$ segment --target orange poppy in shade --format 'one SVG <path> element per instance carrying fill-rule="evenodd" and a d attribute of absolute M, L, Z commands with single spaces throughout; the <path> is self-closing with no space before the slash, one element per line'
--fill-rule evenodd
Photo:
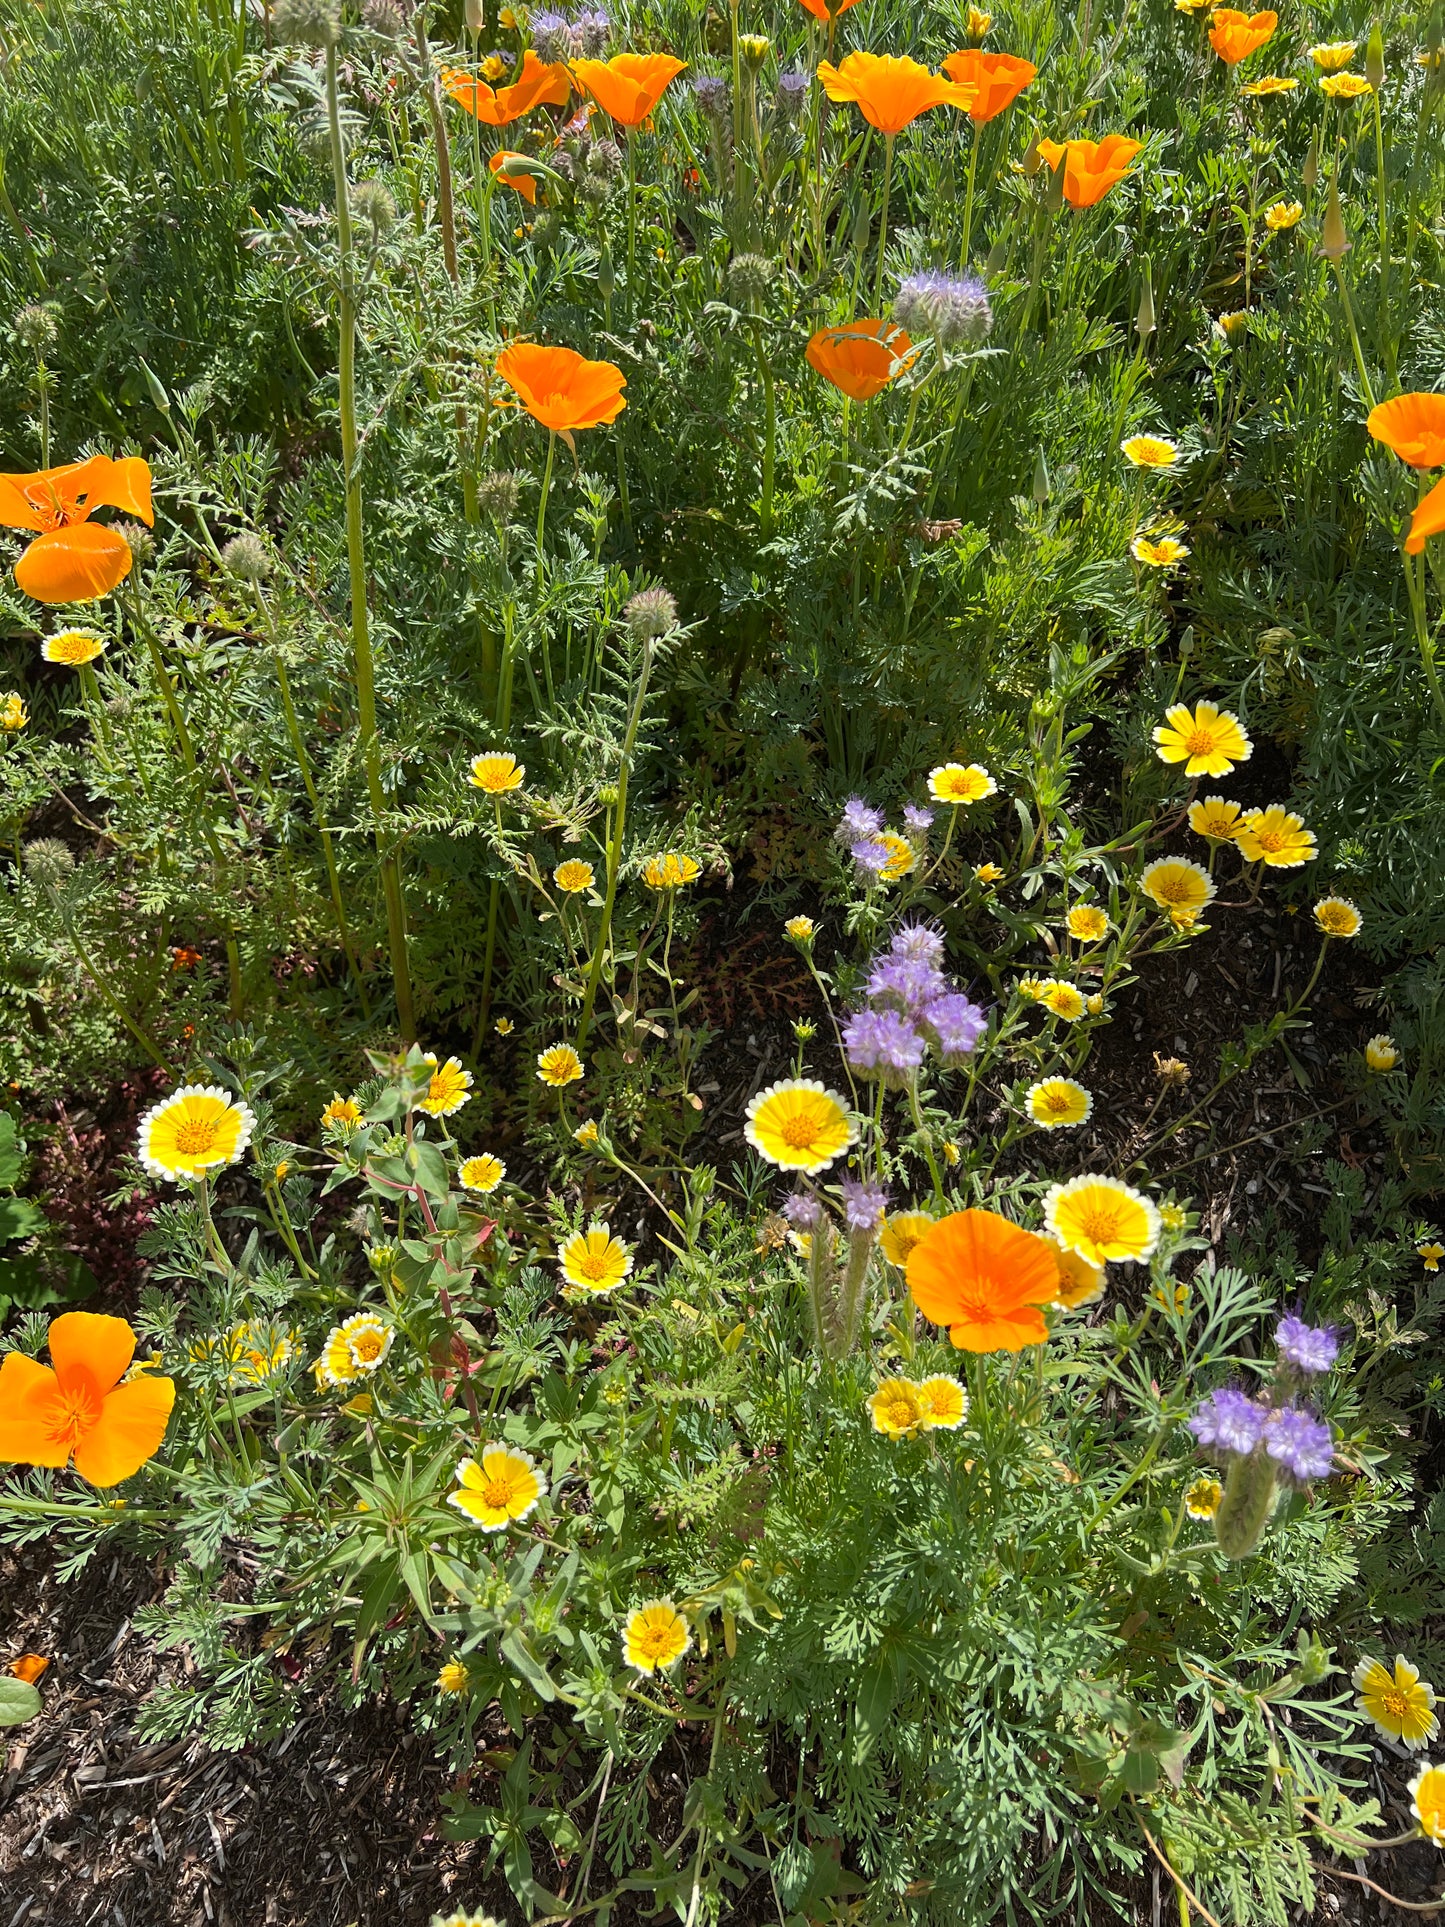
<path fill-rule="evenodd" d="M 861 402 L 875 398 L 912 359 L 912 343 L 907 333 L 885 320 L 863 319 L 841 326 L 819 329 L 810 339 L 804 352 L 809 365 L 850 399 Z"/>
<path fill-rule="evenodd" d="M 502 351 L 496 362 L 497 373 L 517 394 L 524 408 L 541 424 L 560 434 L 613 422 L 627 405 L 620 391 L 627 383 L 620 369 L 609 362 L 588 360 L 572 349 L 515 342 Z"/>
<path fill-rule="evenodd" d="M 953 54 L 942 63 L 942 71 L 955 81 L 978 89 L 977 96 L 968 111 L 975 124 L 985 124 L 1009 107 L 1036 77 L 1037 69 L 1033 63 L 1012 55 L 972 49 Z"/>
<path fill-rule="evenodd" d="M 1445 531 L 1445 480 L 1441 480 L 1425 495 L 1413 511 L 1410 527 L 1404 544 L 1405 552 L 1410 555 L 1417 555 L 1424 549 L 1426 540 Z"/>
<path fill-rule="evenodd" d="M 830 7 L 829 0 L 800 0 L 800 3 L 808 13 L 826 25 L 837 19 L 841 14 L 857 3 L 857 0 L 836 0 Z"/>
<path fill-rule="evenodd" d="M 116 460 L 104 455 L 38 472 L 0 475 L 0 526 L 34 531 L 37 536 L 15 566 L 15 578 L 22 591 L 36 600 L 56 604 L 96 599 L 112 591 L 131 570 L 131 549 L 117 531 L 87 522 L 92 512 L 103 505 L 124 509 L 150 525 L 153 521 L 150 469 L 141 457 Z"/>
<path fill-rule="evenodd" d="M 1367 428 L 1373 437 L 1381 441 L 1406 463 L 1417 468 L 1445 467 L 1445 394 L 1413 391 L 1374 406 L 1367 418 Z"/>
<path fill-rule="evenodd" d="M 1142 149 L 1143 143 L 1113 133 L 1099 142 L 1086 139 L 1075 139 L 1062 143 L 1039 139 L 1035 149 L 1051 170 L 1056 170 L 1061 160 L 1065 160 L 1064 197 L 1076 210 L 1092 207 L 1128 174 L 1133 159 Z"/>
<path fill-rule="evenodd" d="M 1237 65 L 1262 46 L 1273 36 L 1278 24 L 1278 14 L 1273 11 L 1263 11 L 1250 15 L 1233 8 L 1219 8 L 1213 11 L 1209 39 L 1216 53 L 1228 65 Z"/>
<path fill-rule="evenodd" d="M 669 84 L 688 64 L 670 55 L 622 53 L 606 62 L 582 58 L 573 62 L 572 71 L 579 84 L 614 121 L 629 128 L 638 128 L 649 118 Z"/>
<path fill-rule="evenodd" d="M 532 48 L 524 53 L 522 66 L 514 83 L 495 88 L 482 79 L 447 66 L 441 70 L 441 80 L 451 97 L 485 125 L 504 127 L 541 105 L 566 105 L 572 88 L 565 64 L 542 62 Z"/>
<path fill-rule="evenodd" d="M 501 184 L 514 188 L 531 204 L 536 204 L 537 179 L 529 173 L 513 174 L 506 171 L 509 164 L 526 159 L 522 154 L 504 149 L 493 154 L 488 163 L 490 172 L 496 176 Z"/>
<path fill-rule="evenodd" d="M 971 1209 L 949 1215 L 935 1223 L 914 1246 L 907 1259 L 906 1274 L 910 1293 L 925 1318 L 948 1328 L 954 1347 L 975 1352 L 1017 1351 L 1027 1345 L 1044 1343 L 1049 1332 L 1041 1307 L 1058 1298 L 1060 1287 L 1058 1255 L 1050 1242 L 987 1210 Z"/>
<path fill-rule="evenodd" d="M 894 137 L 924 112 L 944 103 L 965 111 L 971 109 L 978 89 L 937 75 L 910 58 L 851 51 L 837 67 L 824 60 L 816 70 L 830 101 L 855 103 L 867 122 L 886 136 Z"/>
<path fill-rule="evenodd" d="M 9 1351 L 0 1363 L 0 1461 L 43 1467 L 63 1467 L 73 1458 L 76 1472 L 93 1485 L 111 1487 L 134 1475 L 160 1448 L 175 1399 L 173 1380 L 145 1375 L 121 1382 L 134 1356 L 136 1334 L 123 1318 L 74 1311 L 54 1318 L 47 1333 L 52 1367 L 43 1366 L 21 1352 Z"/>

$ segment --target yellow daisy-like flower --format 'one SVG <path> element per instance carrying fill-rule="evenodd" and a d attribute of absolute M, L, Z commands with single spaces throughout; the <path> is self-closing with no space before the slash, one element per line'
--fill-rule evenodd
<path fill-rule="evenodd" d="M 1212 796 L 1189 805 L 1188 818 L 1190 828 L 1208 840 L 1219 842 L 1234 842 L 1243 817 L 1242 805 L 1219 796 Z"/>
<path fill-rule="evenodd" d="M 692 857 L 682 853 L 668 852 L 650 859 L 644 864 L 642 874 L 644 882 L 651 888 L 658 891 L 670 891 L 692 883 L 701 874 L 701 865 Z"/>
<path fill-rule="evenodd" d="M 577 894 L 591 889 L 595 881 L 595 871 L 591 864 L 583 860 L 574 858 L 565 860 L 557 865 L 553 872 L 553 880 L 561 890 L 569 894 Z"/>
<path fill-rule="evenodd" d="M 1199 1520 L 1209 1520 L 1215 1516 L 1223 1499 L 1223 1486 L 1219 1480 L 1210 1476 L 1201 1476 L 1193 1481 L 1184 1495 L 1185 1510 L 1189 1517 Z"/>
<path fill-rule="evenodd" d="M 816 925 L 813 919 L 805 915 L 799 915 L 787 920 L 784 926 L 785 933 L 794 943 L 805 944 L 812 940 L 816 932 Z"/>
<path fill-rule="evenodd" d="M 884 830 L 877 839 L 887 850 L 889 854 L 879 873 L 882 881 L 895 881 L 910 873 L 916 867 L 917 853 L 908 840 L 895 832 Z"/>
<path fill-rule="evenodd" d="M 598 1143 L 599 1139 L 599 1131 L 596 1122 L 592 1120 L 586 1120 L 573 1131 L 574 1140 L 581 1146 L 589 1147 Z"/>
<path fill-rule="evenodd" d="M 1350 1676 L 1359 1696 L 1359 1706 L 1383 1735 L 1413 1750 L 1419 1750 L 1433 1741 L 1439 1733 L 1435 1692 L 1429 1684 L 1421 1680 L 1418 1669 L 1410 1665 L 1403 1656 L 1397 1655 L 1393 1673 L 1378 1659 L 1361 1658 Z"/>
<path fill-rule="evenodd" d="M 438 1692 L 444 1695 L 460 1695 L 466 1693 L 469 1688 L 470 1678 L 467 1666 L 462 1661 L 454 1660 L 444 1664 L 439 1671 L 436 1682 Z"/>
<path fill-rule="evenodd" d="M 1150 1258 L 1157 1245 L 1161 1228 L 1158 1210 L 1146 1196 L 1122 1181 L 1105 1176 L 1083 1175 L 1052 1187 L 1045 1198 L 1044 1215 L 1048 1230 L 1060 1244 L 1098 1266 L 1110 1261 L 1142 1262 Z"/>
<path fill-rule="evenodd" d="M 1100 1015 L 1104 1009 L 1104 999 L 1102 993 L 1096 992 L 1089 995 L 1086 1001 L 1086 1009 L 1089 1015 Z"/>
<path fill-rule="evenodd" d="M 979 764 L 964 765 L 950 763 L 931 769 L 928 779 L 929 791 L 935 801 L 956 806 L 972 804 L 984 800 L 997 792 L 997 783 L 988 770 Z"/>
<path fill-rule="evenodd" d="M 1316 925 L 1325 936 L 1335 939 L 1348 939 L 1358 935 L 1363 925 L 1363 919 L 1357 906 L 1349 900 L 1339 897 L 1326 897 L 1316 902 L 1313 913 Z"/>
<path fill-rule="evenodd" d="M 537 1058 L 537 1075 L 540 1081 L 554 1088 L 560 1088 L 581 1079 L 583 1075 L 583 1062 L 572 1047 L 562 1044 L 556 1044 L 542 1051 Z"/>
<path fill-rule="evenodd" d="M 499 797 L 520 788 L 525 780 L 525 769 L 512 755 L 501 752 L 489 752 L 477 756 L 471 763 L 469 783 L 492 797 Z"/>
<path fill-rule="evenodd" d="M 922 1428 L 923 1410 L 916 1385 L 905 1379 L 893 1378 L 881 1381 L 866 1401 L 873 1429 L 887 1438 L 898 1439 L 910 1436 Z"/>
<path fill-rule="evenodd" d="M 81 630 L 66 630 L 48 638 L 42 643 L 41 654 L 45 661 L 78 668 L 98 658 L 107 648 L 107 640 L 90 632 Z"/>
<path fill-rule="evenodd" d="M 1018 981 L 1016 986 L 1017 994 L 1025 1001 L 1037 1001 L 1044 987 L 1044 980 L 1030 976 L 1026 976 Z"/>
<path fill-rule="evenodd" d="M 345 1334 L 340 1325 L 332 1328 L 322 1346 L 321 1353 L 312 1368 L 319 1387 L 326 1389 L 341 1387 L 351 1382 L 359 1373 Z"/>
<path fill-rule="evenodd" d="M 1246 96 L 1256 98 L 1278 95 L 1294 91 L 1299 85 L 1297 78 L 1269 75 L 1242 86 L 1240 92 Z"/>
<path fill-rule="evenodd" d="M 234 1361 L 229 1383 L 263 1384 L 284 1370 L 296 1352 L 294 1337 L 275 1325 L 242 1323 L 233 1328 L 228 1341 L 228 1356 Z"/>
<path fill-rule="evenodd" d="M 1172 913 L 1179 911 L 1191 913 L 1191 920 L 1212 901 L 1216 893 L 1215 883 L 1206 870 L 1187 858 L 1171 856 L 1157 859 L 1146 866 L 1140 877 L 1140 889 L 1160 908 Z"/>
<path fill-rule="evenodd" d="M 489 1444 L 483 1448 L 480 1461 L 464 1458 L 455 1469 L 459 1488 L 448 1495 L 448 1502 L 487 1532 L 497 1531 L 528 1516 L 548 1490 L 546 1477 L 529 1454 L 500 1444 Z"/>
<path fill-rule="evenodd" d="M 338 1329 L 345 1343 L 355 1371 L 361 1374 L 370 1374 L 378 1370 L 388 1354 L 395 1339 L 395 1329 L 373 1312 L 359 1312 L 346 1319 Z"/>
<path fill-rule="evenodd" d="M 27 726 L 29 720 L 29 714 L 24 701 L 18 692 L 9 691 L 0 693 L 0 732 L 15 733 Z"/>
<path fill-rule="evenodd" d="M 1174 10 L 1192 16 L 1213 7 L 1217 0 L 1174 0 Z"/>
<path fill-rule="evenodd" d="M 857 1136 L 844 1099 L 815 1080 L 783 1080 L 754 1095 L 746 1110 L 744 1138 L 769 1162 L 782 1169 L 813 1174 L 825 1168 L 851 1146 Z"/>
<path fill-rule="evenodd" d="M 688 1620 L 671 1600 L 651 1600 L 634 1609 L 627 1619 L 622 1636 L 622 1649 L 626 1664 L 642 1674 L 652 1674 L 671 1667 L 686 1653 L 691 1644 L 691 1632 Z"/>
<path fill-rule="evenodd" d="M 1424 1835 L 1439 1845 L 1445 1845 L 1445 1768 L 1425 1764 L 1409 1785 L 1413 1811 Z"/>
<path fill-rule="evenodd" d="M 1216 319 L 1214 325 L 1221 337 L 1232 344 L 1244 339 L 1249 329 L 1251 318 L 1249 310 L 1222 312 Z"/>
<path fill-rule="evenodd" d="M 1029 1114 L 1034 1123 L 1045 1130 L 1073 1127 L 1083 1124 L 1091 1114 L 1093 1102 L 1091 1094 L 1075 1081 L 1063 1076 L 1038 1081 L 1029 1087 L 1025 1100 Z"/>
<path fill-rule="evenodd" d="M 1058 1269 L 1058 1286 L 1053 1303 L 1067 1309 L 1076 1309 L 1095 1301 L 1102 1296 L 1105 1284 L 1105 1272 L 1102 1265 L 1092 1263 L 1077 1252 L 1066 1249 L 1056 1238 L 1046 1238 L 1054 1250 Z"/>
<path fill-rule="evenodd" d="M 987 34 L 993 23 L 993 15 L 971 4 L 968 11 L 966 37 L 973 41 L 981 41 Z"/>
<path fill-rule="evenodd" d="M 495 1033 L 499 1036 L 504 1037 L 511 1035 L 515 1027 L 513 1021 L 508 1017 L 504 1016 L 497 1019 L 494 1026 Z"/>
<path fill-rule="evenodd" d="M 1357 51 L 1358 43 L 1353 40 L 1318 44 L 1308 49 L 1308 56 L 1322 73 L 1335 73 L 1349 65 Z"/>
<path fill-rule="evenodd" d="M 1264 217 L 1267 227 L 1273 232 L 1286 231 L 1296 226 L 1303 216 L 1303 204 L 1296 202 L 1283 202 L 1275 204 L 1266 210 Z"/>
<path fill-rule="evenodd" d="M 955 1166 L 959 1163 L 961 1156 L 961 1149 L 955 1140 L 943 1140 L 942 1147 L 946 1163 L 950 1166 Z"/>
<path fill-rule="evenodd" d="M 1375 90 L 1372 84 L 1365 76 L 1352 73 L 1325 75 L 1319 82 L 1321 92 L 1332 98 L 1344 100 L 1357 100 L 1373 94 Z"/>
<path fill-rule="evenodd" d="M 1248 812 L 1235 838 L 1247 861 L 1259 861 L 1270 867 L 1299 867 L 1318 856 L 1314 832 L 1305 828 L 1301 818 L 1281 805 L 1272 805 L 1265 809 Z"/>
<path fill-rule="evenodd" d="M 241 1159 L 248 1145 L 256 1119 L 247 1105 L 220 1088 L 194 1085 L 182 1087 L 143 1114 L 139 1129 L 139 1158 L 151 1177 L 181 1181 L 194 1180 Z"/>
<path fill-rule="evenodd" d="M 459 1166 L 458 1177 L 462 1187 L 485 1195 L 495 1191 L 504 1178 L 506 1168 L 504 1162 L 493 1154 L 480 1154 L 467 1159 Z"/>
<path fill-rule="evenodd" d="M 587 1231 L 575 1235 L 562 1249 L 559 1260 L 563 1274 L 569 1283 L 592 1294 L 601 1295 L 614 1290 L 633 1270 L 633 1252 L 625 1243 L 613 1237 L 607 1224 L 593 1224 Z"/>
<path fill-rule="evenodd" d="M 1427 1272 L 1439 1272 L 1441 1259 L 1445 1257 L 1445 1245 L 1438 1242 L 1430 1242 L 1417 1245 L 1417 1254 L 1421 1259 Z"/>
<path fill-rule="evenodd" d="M 418 1108 L 432 1116 L 445 1117 L 454 1114 L 471 1098 L 472 1074 L 463 1068 L 459 1059 L 453 1056 L 439 1065 L 435 1053 L 427 1053 L 423 1061 L 434 1067 L 425 1095 L 418 1100 Z"/>
<path fill-rule="evenodd" d="M 941 1374 L 932 1376 L 914 1385 L 913 1390 L 922 1414 L 922 1429 L 958 1429 L 965 1421 L 969 1407 L 967 1394 L 962 1384 L 955 1378 Z"/>
<path fill-rule="evenodd" d="M 342 1130 L 350 1130 L 361 1124 L 363 1117 L 363 1110 L 353 1099 L 336 1094 L 324 1108 L 320 1119 L 321 1127 Z"/>
<path fill-rule="evenodd" d="M 1036 1001 L 1061 1020 L 1070 1023 L 1079 1021 L 1087 1011 L 1086 999 L 1076 986 L 1063 980 L 1052 979 L 1044 982 L 1038 990 Z"/>
<path fill-rule="evenodd" d="M 1186 776 L 1224 776 L 1251 757 L 1253 744 L 1234 713 L 1221 710 L 1214 702 L 1200 701 L 1192 712 L 1186 704 L 1175 704 L 1166 711 L 1166 721 L 1153 730 L 1158 759 L 1171 764 L 1183 762 Z"/>
<path fill-rule="evenodd" d="M 1106 911 L 1100 906 L 1089 904 L 1074 904 L 1068 911 L 1066 921 L 1069 934 L 1080 942 L 1100 942 L 1108 933 L 1109 919 Z"/>
<path fill-rule="evenodd" d="M 879 1233 L 879 1244 L 885 1258 L 900 1269 L 905 1268 L 910 1252 L 931 1227 L 935 1220 L 925 1212 L 885 1214 Z"/>
<path fill-rule="evenodd" d="M 1005 872 L 1000 866 L 991 862 L 985 862 L 974 867 L 974 875 L 976 880 L 985 887 L 993 885 L 1003 879 Z"/>
<path fill-rule="evenodd" d="M 1370 1038 L 1363 1049 L 1367 1067 L 1374 1072 L 1389 1072 L 1399 1063 L 1400 1054 L 1391 1035 L 1380 1033 Z"/>
<path fill-rule="evenodd" d="M 1130 545 L 1130 552 L 1136 561 L 1152 567 L 1163 568 L 1174 567 L 1185 559 L 1190 553 L 1188 546 L 1173 536 L 1161 536 L 1156 538 L 1140 535 L 1134 538 Z"/>
<path fill-rule="evenodd" d="M 1165 438 L 1148 435 L 1138 435 L 1127 439 L 1121 445 L 1121 451 L 1130 463 L 1139 468 L 1160 469 L 1172 467 L 1178 459 L 1179 447 Z"/>

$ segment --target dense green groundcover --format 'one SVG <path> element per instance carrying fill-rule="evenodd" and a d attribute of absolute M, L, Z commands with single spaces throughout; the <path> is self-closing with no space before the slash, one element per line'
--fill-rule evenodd
<path fill-rule="evenodd" d="M 172 1590 L 144 1629 L 195 1667 L 143 1710 L 144 1731 L 235 1748 L 290 1723 L 298 1691 L 397 1696 L 455 1773 L 445 1822 L 539 1919 L 661 1904 L 683 1921 L 985 1921 L 1125 1915 L 1141 1868 L 1160 1870 L 1182 1921 L 1280 1922 L 1390 1831 L 1371 1793 L 1372 1752 L 1413 1823 L 1445 1836 L 1428 1745 L 1349 1678 L 1402 1646 L 1429 1679 L 1445 1524 L 1426 1453 L 1444 1386 L 1431 1193 L 1445 1155 L 1439 543 L 1403 548 L 1445 433 L 1414 469 L 1372 408 L 1445 378 L 1440 242 L 1445 24 L 1424 10 L 1297 5 L 1233 24 L 1183 0 L 1009 7 L 640 2 L 606 16 L 290 0 L 269 10 L 52 0 L 0 14 L 4 467 L 29 476 L 38 522 L 1 486 L 0 815 L 4 823 L 0 1156 L 0 1530 L 53 1541 L 64 1570 L 122 1543 L 165 1560 Z M 107 1327 L 51 1322 L 92 1285 L 23 1193 L 52 1098 L 95 1104 L 144 1065 L 161 1101 L 107 1184 L 148 1213 L 133 1375 L 97 1364 Z M 1187 1066 L 1161 1028 L 1157 1084 L 1119 1114 L 1109 1032 L 1143 991 L 1295 917 L 1264 1018 L 1206 1024 L 1226 1041 Z M 701 989 L 757 931 L 796 964 L 784 1091 L 729 1113 Z M 56 497 L 31 472 L 95 455 L 144 458 L 155 490 L 152 532 L 133 466 L 94 519 L 126 573 L 77 607 L 27 594 Z M 1221 1234 L 1206 1193 L 1222 1112 L 1284 1078 L 1298 1092 L 1297 1197 Z M 935 97 L 895 134 L 846 98 L 855 54 L 910 56 Z M 928 74 L 980 45 L 1038 70 L 999 112 Z M 1320 971 L 1350 949 L 1367 983 L 1355 1021 L 1312 1032 Z M 1339 1341 L 1308 1385 L 1272 1336 L 1292 1311 Z M 1129 137 L 1116 178 L 1095 198 L 1057 142 Z M 537 346 L 581 351 L 593 407 L 561 408 Z M 1190 1416 L 1250 1393 L 1247 1438 Z M 1327 1157 L 1335 1112 L 1385 1157 Z M 652 1771 L 680 1747 L 691 1777 L 679 1806 Z M 21 1394 L 73 1402 L 42 1437 Z M 846 351 L 875 365 L 872 395 L 838 372 Z M 131 1410 L 132 1459 L 97 1456 Z"/>

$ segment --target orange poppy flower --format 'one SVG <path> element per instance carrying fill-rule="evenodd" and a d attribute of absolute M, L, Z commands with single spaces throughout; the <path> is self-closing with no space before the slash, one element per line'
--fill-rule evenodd
<path fill-rule="evenodd" d="M 912 359 L 912 343 L 907 333 L 885 320 L 861 319 L 849 324 L 817 330 L 808 343 L 804 353 L 810 366 L 851 399 L 862 402 L 875 398 Z"/>
<path fill-rule="evenodd" d="M 111 1487 L 134 1475 L 160 1448 L 174 1401 L 173 1380 L 147 1375 L 121 1382 L 134 1357 L 135 1333 L 123 1318 L 74 1311 L 55 1318 L 48 1329 L 51 1368 L 13 1350 L 0 1361 L 0 1462 L 62 1468 L 73 1456 L 76 1473 L 93 1485 Z"/>
<path fill-rule="evenodd" d="M 1076 210 L 1092 207 L 1128 174 L 1133 159 L 1142 149 L 1143 143 L 1118 135 L 1108 135 L 1100 143 L 1081 138 L 1062 143 L 1039 139 L 1035 149 L 1051 170 L 1057 168 L 1061 159 L 1066 159 L 1064 197 Z"/>
<path fill-rule="evenodd" d="M 490 172 L 498 177 L 499 182 L 515 189 L 531 204 L 535 204 L 537 187 L 536 177 L 528 173 L 512 174 L 506 171 L 508 164 L 527 158 L 516 151 L 502 149 L 493 154 L 488 163 Z"/>
<path fill-rule="evenodd" d="M 582 58 L 574 61 L 571 69 L 580 86 L 618 123 L 629 128 L 638 128 L 649 118 L 670 82 L 684 69 L 687 63 L 665 54 L 648 55 L 623 53 L 606 62 Z"/>
<path fill-rule="evenodd" d="M 507 126 L 540 105 L 566 105 L 571 89 L 567 68 L 563 63 L 544 64 L 532 48 L 527 50 L 515 82 L 495 89 L 484 80 L 448 66 L 441 71 L 442 82 L 451 97 L 484 124 L 497 127 Z"/>
<path fill-rule="evenodd" d="M 1445 480 L 1441 480 L 1425 495 L 1413 511 L 1411 523 L 1404 546 L 1407 554 L 1416 555 L 1424 549 L 1426 540 L 1445 531 Z"/>
<path fill-rule="evenodd" d="M 112 460 L 104 455 L 38 472 L 0 475 L 0 526 L 34 531 L 38 535 L 15 566 L 15 579 L 24 593 L 47 604 L 91 600 L 111 592 L 128 574 L 133 563 L 129 546 L 116 531 L 86 521 L 95 508 L 117 506 L 151 524 L 153 520 L 150 470 L 138 456 Z"/>
<path fill-rule="evenodd" d="M 1250 15 L 1233 8 L 1214 9 L 1209 36 L 1210 42 L 1219 57 L 1228 65 L 1237 65 L 1262 46 L 1273 36 L 1278 24 L 1278 14 L 1273 11 L 1264 11 Z"/>
<path fill-rule="evenodd" d="M 31 1653 L 19 1656 L 8 1664 L 7 1671 L 13 1676 L 25 1683 L 33 1685 L 41 1678 L 50 1665 L 48 1657 Z"/>
<path fill-rule="evenodd" d="M 829 24 L 855 4 L 858 0 L 835 0 L 830 8 L 829 0 L 800 0 L 800 3 L 808 13 L 825 25 Z"/>
<path fill-rule="evenodd" d="M 971 1209 L 949 1215 L 933 1225 L 910 1251 L 905 1269 L 910 1292 L 921 1313 L 935 1324 L 947 1326 L 954 1347 L 975 1352 L 1017 1351 L 1027 1345 L 1043 1343 L 1049 1335 L 1041 1307 L 1059 1296 L 1059 1262 L 1052 1243 L 987 1210 Z"/>
<path fill-rule="evenodd" d="M 975 124 L 985 124 L 1009 107 L 1036 76 L 1038 68 L 1032 63 L 1017 56 L 972 49 L 955 53 L 942 63 L 942 71 L 955 81 L 978 88 L 977 96 L 968 111 Z"/>
<path fill-rule="evenodd" d="M 937 75 L 910 58 L 851 51 L 836 68 L 829 61 L 820 61 L 817 72 L 830 101 L 856 103 L 866 121 L 885 136 L 894 137 L 925 111 L 946 103 L 967 112 L 971 108 L 978 89 Z"/>
<path fill-rule="evenodd" d="M 502 351 L 496 362 L 497 373 L 517 394 L 523 406 L 539 423 L 560 434 L 613 422 L 627 405 L 620 391 L 627 383 L 620 369 L 609 362 L 587 360 L 572 349 L 515 342 Z"/>
<path fill-rule="evenodd" d="M 1413 391 L 1374 406 L 1367 419 L 1367 427 L 1372 436 L 1381 441 L 1406 463 L 1417 468 L 1445 467 L 1445 394 Z"/>

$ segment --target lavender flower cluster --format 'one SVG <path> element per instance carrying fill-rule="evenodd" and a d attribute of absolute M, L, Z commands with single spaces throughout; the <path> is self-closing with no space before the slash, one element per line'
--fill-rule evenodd
<path fill-rule="evenodd" d="M 531 13 L 529 23 L 532 40 L 539 59 L 548 64 L 566 61 L 576 57 L 598 58 L 605 54 L 612 26 L 609 15 L 601 8 L 588 8 L 571 21 L 564 14 L 548 9 Z"/>
<path fill-rule="evenodd" d="M 945 1064 L 959 1064 L 974 1050 L 988 1023 L 984 1011 L 951 985 L 941 968 L 943 939 L 925 925 L 910 924 L 897 930 L 887 951 L 874 961 L 865 984 L 869 1004 L 846 1019 L 842 1038 L 849 1063 L 856 1070 L 899 1086 L 918 1070 L 930 1046 Z"/>
<path fill-rule="evenodd" d="M 1338 1335 L 1329 1327 L 1311 1327 L 1295 1315 L 1282 1317 L 1274 1335 L 1278 1357 L 1271 1399 L 1262 1401 L 1237 1388 L 1221 1388 L 1204 1400 L 1188 1422 L 1197 1441 L 1230 1461 L 1254 1456 L 1261 1450 L 1273 1464 L 1276 1477 L 1298 1487 L 1329 1475 L 1333 1461 L 1333 1435 L 1329 1423 L 1308 1407 L 1294 1402 L 1295 1395 L 1313 1378 L 1330 1370 L 1338 1355 Z"/>

